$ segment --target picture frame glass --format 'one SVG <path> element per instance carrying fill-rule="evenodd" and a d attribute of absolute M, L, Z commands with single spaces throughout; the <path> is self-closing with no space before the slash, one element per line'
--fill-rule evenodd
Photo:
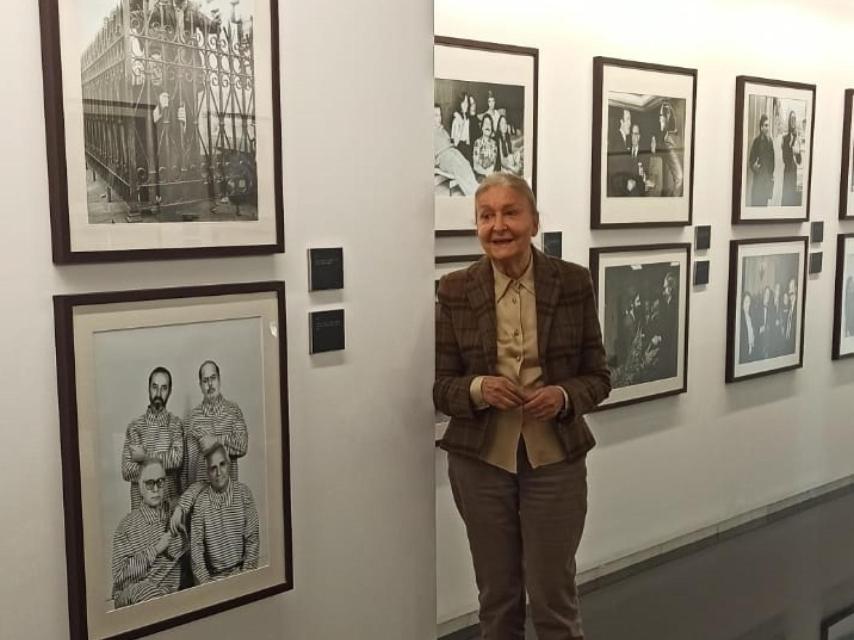
<path fill-rule="evenodd" d="M 837 274 L 837 293 L 839 301 L 836 310 L 837 318 L 835 324 L 837 328 L 837 334 L 835 338 L 836 350 L 835 357 L 844 357 L 854 354 L 854 236 L 844 236 L 839 244 L 840 255 L 839 260 L 839 270 Z"/>
<path fill-rule="evenodd" d="M 687 387 L 687 367 L 686 356 L 690 263 L 688 245 L 659 247 L 611 248 L 596 249 L 596 271 L 594 275 L 599 303 L 598 313 L 609 367 L 612 373 L 612 393 L 600 406 L 620 405 L 684 391 Z"/>
<path fill-rule="evenodd" d="M 643 68 L 633 67 L 631 62 L 611 61 L 596 59 L 597 75 L 601 74 L 601 86 L 596 89 L 601 92 L 600 114 L 601 126 L 594 134 L 594 181 L 593 226 L 657 224 L 690 224 L 692 195 L 694 116 L 696 76 L 689 71 L 653 65 Z"/>
<path fill-rule="evenodd" d="M 67 194 L 67 248 L 71 255 L 110 251 L 117 260 L 123 250 L 204 249 L 271 246 L 276 244 L 282 215 L 277 83 L 278 61 L 274 60 L 276 0 L 214 0 L 204 3 L 187 3 L 174 0 L 158 3 L 141 0 L 70 0 L 56 4 L 59 42 L 50 43 L 61 61 L 61 82 L 65 183 L 58 188 Z"/>
<path fill-rule="evenodd" d="M 730 275 L 736 286 L 735 295 L 731 294 L 729 313 L 733 344 L 729 368 L 733 380 L 800 366 L 802 359 L 804 304 L 806 292 L 806 249 L 805 238 L 792 240 L 740 243 L 736 245 L 735 273 Z"/>
<path fill-rule="evenodd" d="M 475 41 L 464 46 L 443 44 L 437 39 L 434 51 L 434 158 L 435 230 L 475 232 L 473 196 L 478 184 L 488 175 L 496 171 L 509 172 L 522 177 L 535 189 L 536 183 L 536 56 L 519 52 L 501 51 L 499 44 L 480 49 Z"/>
<path fill-rule="evenodd" d="M 286 415 L 282 413 L 278 301 L 274 291 L 246 294 L 151 301 L 80 304 L 71 309 L 75 385 L 75 424 L 63 423 L 63 430 L 76 429 L 78 444 L 74 462 L 64 459 L 64 466 L 79 464 L 80 503 L 65 506 L 81 518 L 84 575 L 85 617 L 89 640 L 136 636 L 152 625 L 162 628 L 175 620 L 270 590 L 290 589 L 288 482 Z M 222 536 L 213 541 L 205 505 L 214 504 L 215 481 L 208 475 L 211 458 L 204 457 L 205 436 L 224 442 L 230 459 L 225 495 Z M 200 492 L 190 499 L 184 534 L 171 536 L 169 544 L 140 570 L 130 559 L 153 543 L 150 518 L 158 514 L 160 535 L 167 517 L 195 491 Z M 163 477 L 160 499 L 152 506 L 139 483 L 147 469 Z M 134 457 L 134 445 L 161 462 L 148 469 Z M 167 384 L 167 390 L 158 396 L 151 385 Z"/>
<path fill-rule="evenodd" d="M 842 178 L 845 191 L 844 196 L 845 205 L 843 211 L 843 218 L 854 218 L 854 135 L 851 133 L 854 132 L 854 90 L 846 90 L 846 105 L 845 112 L 849 121 L 845 123 L 844 129 L 847 133 L 847 137 L 844 142 L 844 148 L 843 153 L 847 154 L 842 166 L 846 168 L 845 174 Z"/>
<path fill-rule="evenodd" d="M 811 89 L 738 79 L 743 85 L 742 112 L 735 117 L 741 119 L 742 140 L 737 143 L 741 146 L 741 189 L 737 221 L 804 220 L 808 219 L 812 153 L 814 93 Z"/>

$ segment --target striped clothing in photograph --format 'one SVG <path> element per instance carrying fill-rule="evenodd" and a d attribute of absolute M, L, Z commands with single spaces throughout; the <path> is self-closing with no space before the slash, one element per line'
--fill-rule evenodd
<path fill-rule="evenodd" d="M 142 504 L 122 519 L 114 534 L 112 561 L 113 593 L 114 607 L 119 608 L 175 592 L 179 587 L 181 572 L 179 560 L 182 554 L 182 540 L 180 536 L 173 537 L 165 553 L 158 555 L 155 546 L 169 524 L 169 509 L 165 506 L 154 508 Z"/>
<path fill-rule="evenodd" d="M 141 497 L 137 483 L 140 477 L 141 465 L 132 459 L 130 449 L 132 445 L 143 445 L 146 456 L 160 459 L 167 477 L 163 497 L 165 501 L 173 502 L 179 497 L 179 476 L 184 455 L 183 428 L 181 420 L 165 408 L 158 412 L 149 407 L 145 413 L 131 422 L 127 427 L 121 462 L 122 478 L 130 483 L 131 510 L 137 508 L 141 503 Z"/>
<path fill-rule="evenodd" d="M 235 481 L 239 479 L 237 459 L 245 455 L 248 448 L 248 430 L 242 411 L 237 404 L 220 396 L 212 402 L 205 400 L 192 410 L 185 425 L 185 462 L 183 472 L 183 488 L 186 489 L 196 482 L 207 480 L 206 461 L 200 443 L 203 436 L 213 437 L 225 447 L 230 459 L 230 478 Z"/>
<path fill-rule="evenodd" d="M 192 509 L 190 523 L 191 566 L 197 585 L 243 571 L 257 568 L 259 555 L 259 519 L 251 491 L 245 484 L 230 480 L 224 491 L 217 492 L 208 484 L 199 489 L 201 483 L 190 488 L 184 498 L 198 490 L 198 496 Z"/>

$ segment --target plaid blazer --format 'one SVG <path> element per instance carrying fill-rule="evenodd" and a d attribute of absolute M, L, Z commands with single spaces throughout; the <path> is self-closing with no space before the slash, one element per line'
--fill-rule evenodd
<path fill-rule="evenodd" d="M 597 315 L 592 281 L 588 269 L 547 256 L 533 247 L 536 299 L 538 352 L 545 383 L 559 385 L 567 392 L 571 404 L 565 416 L 557 422 L 557 432 L 570 460 L 581 459 L 596 443 L 583 416 L 609 395 L 611 383 Z M 494 409 L 475 411 L 470 399 L 471 380 L 478 375 L 496 375 L 497 347 L 494 278 L 490 259 L 484 257 L 467 268 L 448 274 L 439 283 L 436 316 L 436 361 L 433 394 L 435 407 L 452 418 L 439 446 L 448 451 L 473 456 L 479 456 Z"/>

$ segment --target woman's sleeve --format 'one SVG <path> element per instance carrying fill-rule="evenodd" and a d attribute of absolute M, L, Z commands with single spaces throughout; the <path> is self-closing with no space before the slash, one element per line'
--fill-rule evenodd
<path fill-rule="evenodd" d="M 465 375 L 465 367 L 453 322 L 451 310 L 451 297 L 448 293 L 448 281 L 444 276 L 439 283 L 435 328 L 436 337 L 435 348 L 435 378 L 433 388 L 433 398 L 436 409 L 452 417 L 474 417 L 475 410 L 470 395 L 471 384 L 476 375 Z"/>

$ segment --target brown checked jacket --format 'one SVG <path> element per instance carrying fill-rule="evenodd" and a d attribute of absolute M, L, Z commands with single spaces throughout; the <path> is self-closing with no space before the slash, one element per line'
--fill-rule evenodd
<path fill-rule="evenodd" d="M 538 354 L 546 384 L 560 385 L 567 393 L 571 404 L 556 426 L 559 438 L 570 461 L 583 457 L 596 443 L 583 416 L 610 395 L 611 383 L 597 314 L 592 282 L 588 269 L 546 255 L 534 248 L 534 270 L 536 301 Z M 494 409 L 475 411 L 470 398 L 470 384 L 477 375 L 496 375 L 497 345 L 494 282 L 492 267 L 488 258 L 484 257 L 468 268 L 445 275 L 439 283 L 436 316 L 436 366 L 433 394 L 435 407 L 452 418 L 439 446 L 447 451 L 479 457 Z"/>

